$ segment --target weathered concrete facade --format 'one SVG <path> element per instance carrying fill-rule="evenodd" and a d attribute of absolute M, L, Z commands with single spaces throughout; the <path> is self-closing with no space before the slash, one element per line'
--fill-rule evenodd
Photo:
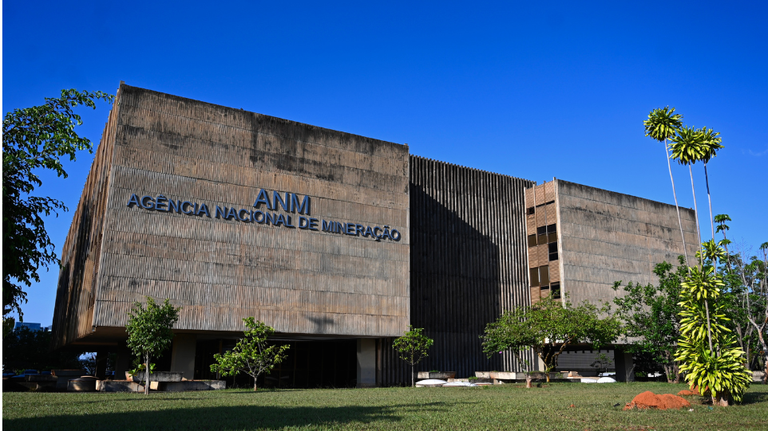
<path fill-rule="evenodd" d="M 55 319 L 58 345 L 113 335 L 125 326 L 132 303 L 148 297 L 167 298 L 182 310 L 177 330 L 195 331 L 242 332 L 242 318 L 253 315 L 282 333 L 370 337 L 399 336 L 409 323 L 409 290 L 408 147 L 122 85 L 64 248 Z"/>
<path fill-rule="evenodd" d="M 684 254 L 683 246 L 675 206 L 556 179 L 527 191 L 529 250 L 529 266 L 533 275 L 535 268 L 549 267 L 548 283 L 542 281 L 543 270 L 539 271 L 539 284 L 531 275 L 531 296 L 534 301 L 550 292 L 542 286 L 557 285 L 561 292 L 568 294 L 572 302 L 588 301 L 595 303 L 610 301 L 621 292 L 614 292 L 611 288 L 616 281 L 630 282 L 643 284 L 658 283 L 658 279 L 653 272 L 654 266 L 663 261 L 677 263 L 677 256 Z M 694 210 L 680 207 L 682 223 L 689 259 L 693 259 L 698 245 Z M 541 231 L 543 226 L 549 227 L 545 232 Z"/>

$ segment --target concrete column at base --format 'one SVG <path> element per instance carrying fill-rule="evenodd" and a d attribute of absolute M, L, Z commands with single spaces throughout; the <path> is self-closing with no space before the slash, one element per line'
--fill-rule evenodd
<path fill-rule="evenodd" d="M 183 380 L 194 380 L 196 347 L 196 335 L 192 334 L 176 334 L 173 339 L 171 365 L 171 371 L 183 372 Z"/>
<path fill-rule="evenodd" d="M 616 380 L 622 382 L 630 382 L 634 381 L 634 370 L 633 357 L 631 353 L 627 353 L 619 349 L 614 349 L 614 356 L 616 371 Z"/>
<path fill-rule="evenodd" d="M 357 387 L 376 387 L 376 339 L 357 339 Z"/>

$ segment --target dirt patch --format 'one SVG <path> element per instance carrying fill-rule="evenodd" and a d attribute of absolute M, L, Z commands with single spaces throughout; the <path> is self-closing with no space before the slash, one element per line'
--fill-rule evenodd
<path fill-rule="evenodd" d="M 677 395 L 680 396 L 696 396 L 700 395 L 705 396 L 710 396 L 709 388 L 707 386 L 702 392 L 701 389 L 697 386 L 696 385 L 693 389 L 680 391 Z"/>
<path fill-rule="evenodd" d="M 655 394 L 649 391 L 647 391 L 638 395 L 629 403 L 624 408 L 624 410 L 630 410 L 634 408 L 643 409 L 657 409 L 661 410 L 672 409 L 680 409 L 691 405 L 688 401 L 679 396 L 668 394 Z"/>
<path fill-rule="evenodd" d="M 683 390 L 680 391 L 676 394 L 679 396 L 696 396 L 701 395 L 700 391 L 697 385 L 693 389 Z"/>

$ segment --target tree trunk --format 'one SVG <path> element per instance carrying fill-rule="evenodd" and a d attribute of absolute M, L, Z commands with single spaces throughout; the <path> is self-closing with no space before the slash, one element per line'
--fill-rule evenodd
<path fill-rule="evenodd" d="M 708 300 L 705 299 L 704 303 L 705 303 L 706 314 L 707 322 L 707 326 L 709 346 L 710 353 L 714 353 L 713 350 L 711 331 L 710 319 L 708 303 Z"/>
<path fill-rule="evenodd" d="M 703 250 L 701 242 L 701 237 L 699 223 L 697 205 L 693 176 L 692 175 L 692 168 L 689 163 L 689 173 L 691 181 L 695 215 L 696 227 L 697 236 L 699 244 L 699 249 L 702 253 L 700 254 L 699 263 L 699 268 L 702 268 L 703 264 Z"/>
<path fill-rule="evenodd" d="M 664 142 L 665 152 L 665 157 L 667 161 L 673 192 L 679 227 L 682 241 L 683 245 L 683 249 L 686 262 L 686 266 L 690 264 L 687 253 L 687 248 L 685 240 L 679 208 L 672 171 L 671 170 L 670 158 L 669 156 L 668 147 L 665 138 Z"/>
<path fill-rule="evenodd" d="M 532 388 L 532 378 L 531 374 L 527 373 L 526 374 L 526 388 Z"/>
<path fill-rule="evenodd" d="M 705 180 L 708 198 L 709 210 L 710 217 L 711 229 L 712 240 L 714 241 L 715 238 L 714 223 L 712 208 L 711 197 L 708 181 L 707 164 L 705 160 L 704 164 Z"/>
<path fill-rule="evenodd" d="M 257 382 L 256 378 L 254 378 L 254 382 L 253 387 L 254 392 L 258 391 L 257 390 Z"/>
<path fill-rule="evenodd" d="M 712 397 L 713 405 L 724 407 L 727 407 L 734 402 L 731 395 L 729 391 L 721 391 L 716 397 L 714 396 Z"/>
<path fill-rule="evenodd" d="M 149 395 L 150 377 L 150 355 L 147 353 L 145 356 L 145 387 L 144 389 L 145 395 Z"/>
<path fill-rule="evenodd" d="M 411 373 L 412 387 L 415 387 L 415 380 L 414 369 L 414 365 L 412 365 L 411 369 Z"/>

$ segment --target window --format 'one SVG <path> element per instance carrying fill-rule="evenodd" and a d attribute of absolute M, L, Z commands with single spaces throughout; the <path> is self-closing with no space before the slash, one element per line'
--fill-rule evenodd
<path fill-rule="evenodd" d="M 550 287 L 551 287 L 551 294 L 554 299 L 556 299 L 561 298 L 560 283 L 552 283 Z"/>
<path fill-rule="evenodd" d="M 528 208 L 527 209 L 527 214 L 531 215 L 535 214 L 535 209 L 534 207 L 530 207 Z"/>
<path fill-rule="evenodd" d="M 543 285 L 548 285 L 549 283 L 549 267 L 547 266 L 542 266 L 538 268 L 539 270 L 539 280 L 542 286 Z"/>
<path fill-rule="evenodd" d="M 548 244 L 549 252 L 549 261 L 553 261 L 558 260 L 558 251 L 557 242 L 551 242 Z"/>
<path fill-rule="evenodd" d="M 557 240 L 556 224 L 552 224 L 547 226 L 548 242 L 556 242 Z"/>
<path fill-rule="evenodd" d="M 557 237 L 556 224 L 550 224 L 550 225 L 538 227 L 535 234 L 528 235 L 528 247 L 531 248 L 540 245 L 549 244 L 548 253 L 548 260 L 553 261 L 558 260 Z"/>
<path fill-rule="evenodd" d="M 538 268 L 530 268 L 530 282 L 532 287 L 536 287 L 540 285 L 539 281 L 539 277 Z"/>

